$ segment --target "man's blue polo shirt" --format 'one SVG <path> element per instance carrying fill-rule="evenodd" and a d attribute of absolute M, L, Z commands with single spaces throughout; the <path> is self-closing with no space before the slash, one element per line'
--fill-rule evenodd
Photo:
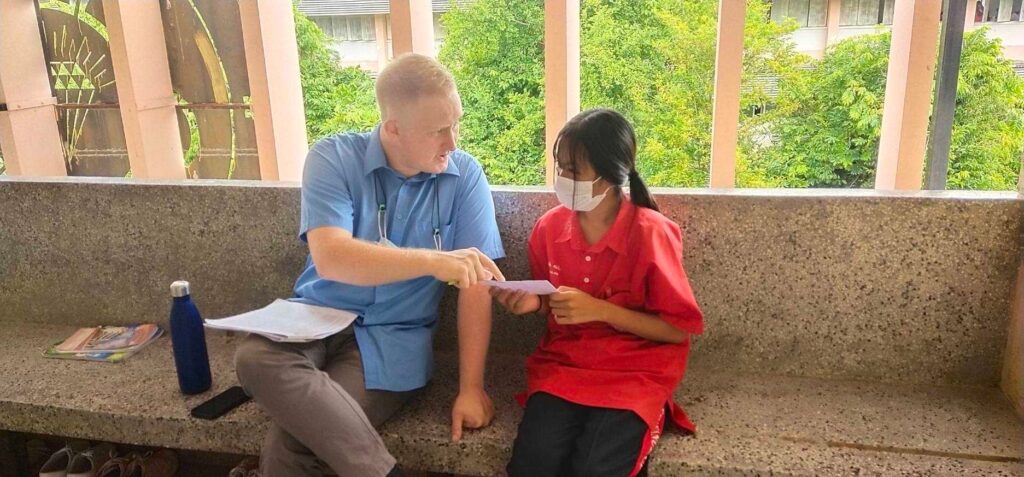
<path fill-rule="evenodd" d="M 433 228 L 440 227 L 442 249 L 446 251 L 475 247 L 494 260 L 505 256 L 495 218 L 493 201 L 486 177 L 476 160 L 466 152 L 458 150 L 451 154 L 447 169 L 439 174 L 421 173 L 406 179 L 388 166 L 380 140 L 379 127 L 370 133 L 335 135 L 319 141 L 311 149 L 305 162 L 302 185 L 300 239 L 306 242 L 308 230 L 326 226 L 348 229 L 358 239 L 374 242 L 379 241 L 378 202 L 386 199 L 388 239 L 399 247 L 434 249 Z M 438 305 L 446 285 L 428 276 L 376 287 L 355 286 L 323 279 L 317 273 L 312 258 L 308 256 L 305 269 L 294 286 L 295 301 L 351 311 L 359 316 L 355 324 L 355 334 L 362 357 L 366 388 L 400 391 L 423 387 L 430 378 L 433 368 L 432 338 L 438 317 Z"/>

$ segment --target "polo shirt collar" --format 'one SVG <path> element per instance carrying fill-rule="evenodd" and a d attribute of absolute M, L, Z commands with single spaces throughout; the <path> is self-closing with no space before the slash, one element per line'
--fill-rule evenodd
<path fill-rule="evenodd" d="M 627 194 L 620 193 L 620 208 L 612 225 L 599 242 L 592 245 L 588 244 L 583 236 L 576 213 L 571 211 L 571 219 L 567 221 L 560 234 L 554 241 L 559 242 L 570 242 L 574 249 L 581 250 L 590 250 L 596 252 L 603 251 L 604 247 L 609 247 L 619 254 L 625 254 L 629 232 L 635 213 L 636 206 L 632 203 Z"/>

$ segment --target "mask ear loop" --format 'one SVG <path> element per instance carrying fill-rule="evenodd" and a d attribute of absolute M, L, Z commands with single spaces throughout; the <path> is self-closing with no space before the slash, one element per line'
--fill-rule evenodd
<path fill-rule="evenodd" d="M 577 194 L 576 172 L 578 169 L 577 154 L 572 153 L 575 151 L 570 151 L 570 158 L 573 171 L 572 184 L 573 182 L 572 198 L 571 209 L 576 210 L 576 205 L 575 201 Z M 560 135 L 555 145 L 555 153 L 561 145 L 563 139 Z M 570 149 L 574 149 L 571 142 L 570 144 Z M 555 162 L 557 166 L 557 153 L 556 155 Z"/>

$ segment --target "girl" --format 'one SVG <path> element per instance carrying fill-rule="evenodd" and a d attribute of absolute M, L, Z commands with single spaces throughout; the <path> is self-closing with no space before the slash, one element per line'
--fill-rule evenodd
<path fill-rule="evenodd" d="M 492 288 L 495 299 L 515 315 L 536 312 L 547 317 L 547 331 L 537 349 L 527 360 L 527 390 L 517 398 L 526 407 L 507 469 L 511 477 L 579 476 L 639 476 L 667 418 L 689 433 L 696 429 L 671 397 L 685 370 L 691 335 L 703 332 L 703 319 L 681 264 L 681 229 L 662 214 L 635 168 L 636 139 L 632 128 L 622 115 L 604 108 L 581 112 L 564 126 L 555 143 L 556 172 L 555 191 L 561 204 L 540 217 L 527 243 L 533 278 L 550 280 L 559 291 L 546 297 Z"/>

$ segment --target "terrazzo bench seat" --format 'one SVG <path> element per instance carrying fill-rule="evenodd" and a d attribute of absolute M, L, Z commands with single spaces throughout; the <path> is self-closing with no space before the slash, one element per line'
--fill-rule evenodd
<path fill-rule="evenodd" d="M 885 193 L 874 191 L 726 191 L 686 190 L 657 195 L 663 213 L 683 226 L 685 237 L 684 264 L 705 317 L 707 332 L 695 340 L 679 399 L 699 427 L 695 438 L 666 432 L 651 460 L 651 475 L 1024 475 L 1024 426 L 1003 392 L 1021 394 L 1019 323 L 1010 322 L 1015 287 L 1020 287 L 1024 202 L 1013 193 Z M 208 333 L 215 385 L 209 393 L 184 399 L 178 392 L 169 340 L 164 338 L 122 364 L 45 360 L 41 351 L 81 326 L 155 321 L 165 325 L 169 306 L 168 285 L 175 279 L 190 279 L 198 306 L 207 318 L 226 317 L 288 295 L 309 251 L 296 238 L 300 191 L 295 184 L 236 181 L 149 181 L 114 179 L 0 179 L 0 437 L 30 433 L 235 454 L 256 454 L 269 421 L 256 404 L 251 403 L 212 423 L 189 418 L 188 409 L 235 382 L 232 358 L 239 336 Z M 520 414 L 511 397 L 522 387 L 524 360 L 543 332 L 542 320 L 495 314 L 487 384 L 498 411 L 495 423 L 455 444 L 449 442 L 449 407 L 456 387 L 455 303 L 447 296 L 436 335 L 437 373 L 431 388 L 381 429 L 389 448 L 407 468 L 483 476 L 501 474 Z M 496 214 L 508 256 L 500 265 L 510 280 L 529 277 L 524 244 L 536 219 L 556 202 L 542 189 L 508 188 L 494 191 Z M 9 440 L 0 439 L 0 477 L 11 475 L 5 457 Z"/>
<path fill-rule="evenodd" d="M 903 385 L 750 374 L 740 375 L 693 369 L 679 397 L 700 427 L 697 437 L 684 437 L 671 431 L 663 437 L 649 467 L 652 475 L 936 475 L 1021 476 L 1021 427 L 998 389 L 984 387 Z M 25 323 L 0 326 L 0 429 L 142 445 L 239 454 L 257 454 L 269 420 L 256 404 L 250 403 L 213 422 L 189 417 L 189 408 L 234 383 L 232 354 L 239 337 L 214 332 L 208 336 L 215 389 L 198 396 L 184 397 L 178 392 L 169 340 L 165 337 L 122 364 L 110 364 L 43 359 L 40 352 L 56 338 L 71 333 L 73 326 Z M 450 443 L 449 406 L 457 386 L 455 355 L 441 354 L 438 359 L 438 375 L 428 391 L 384 426 L 381 432 L 391 452 L 408 468 L 471 475 L 499 475 L 508 457 L 520 413 L 511 396 L 521 387 L 522 356 L 493 355 L 488 375 L 498 415 L 492 425 L 484 430 L 468 432 L 461 443 Z"/>

